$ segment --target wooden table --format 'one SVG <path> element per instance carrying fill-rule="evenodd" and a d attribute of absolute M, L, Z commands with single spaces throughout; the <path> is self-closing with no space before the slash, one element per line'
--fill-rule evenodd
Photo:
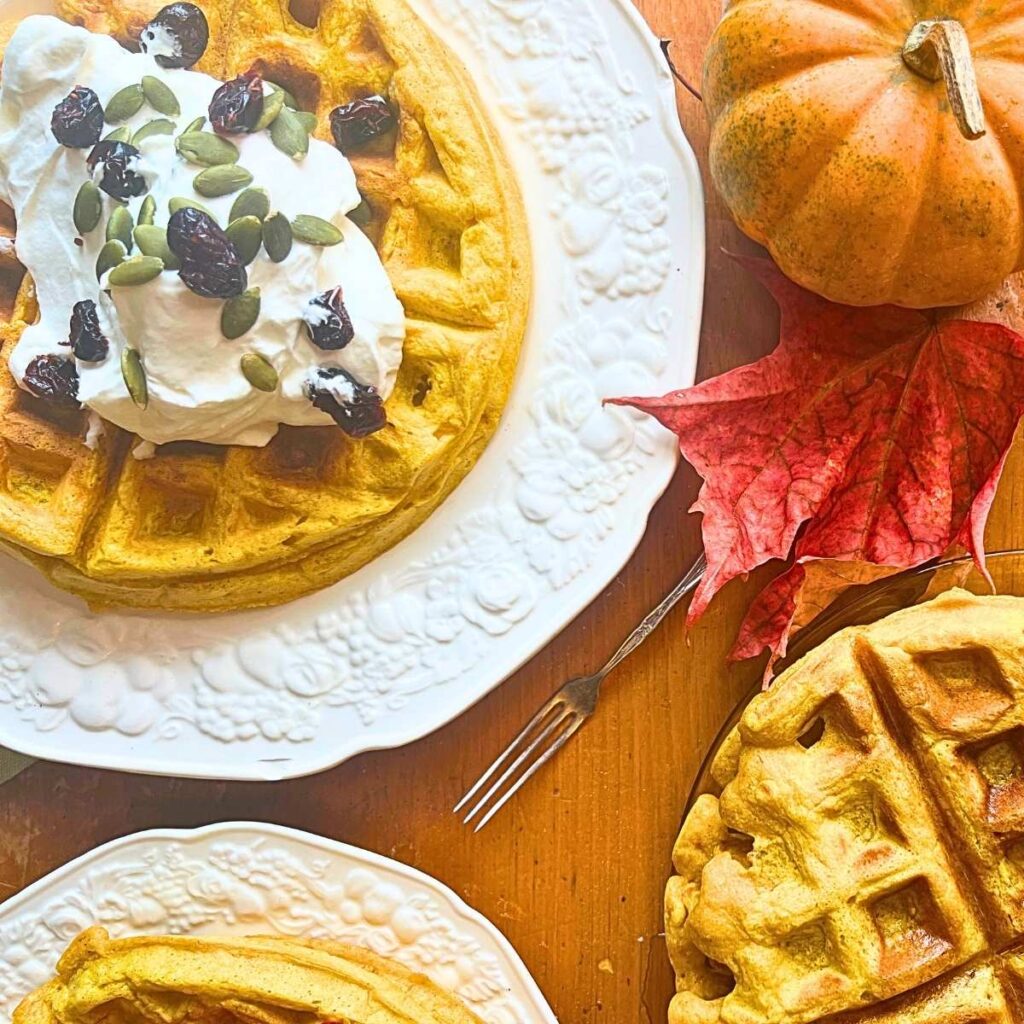
<path fill-rule="evenodd" d="M 744 608 L 766 575 L 728 588 L 697 628 L 687 632 L 682 608 L 612 679 L 596 718 L 542 775 L 478 836 L 463 828 L 450 811 L 457 799 L 556 685 L 601 664 L 617 643 L 681 576 L 699 549 L 698 520 L 685 514 L 698 489 L 694 474 L 684 466 L 653 516 L 648 533 L 633 561 L 577 621 L 512 679 L 449 727 L 407 749 L 363 756 L 316 778 L 272 785 L 163 780 L 40 764 L 0 789 L 0 897 L 5 898 L 73 857 L 117 836 L 156 826 L 191 826 L 231 819 L 267 820 L 341 839 L 412 864 L 444 881 L 500 927 L 520 952 L 563 1024 L 662 1022 L 673 986 L 662 934 L 661 900 L 683 804 L 701 760 L 721 724 L 761 671 L 758 665 L 729 666 L 725 659 Z M 768 351 L 778 336 L 773 303 L 721 251 L 747 248 L 720 203 L 708 192 L 708 269 L 700 374 L 713 375 Z M 681 72 L 699 84 L 702 51 L 720 10 L 719 0 L 636 0 L 658 35 L 674 39 L 673 55 Z M 1024 474 L 1019 451 L 1007 475 L 990 530 L 991 549 L 1012 543 L 1015 512 L 1024 501 Z M 704 168 L 708 128 L 700 103 L 679 89 L 680 116 Z"/>

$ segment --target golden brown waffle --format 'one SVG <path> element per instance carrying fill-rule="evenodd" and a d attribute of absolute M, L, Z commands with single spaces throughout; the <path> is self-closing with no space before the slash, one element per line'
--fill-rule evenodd
<path fill-rule="evenodd" d="M 927 604 L 839 633 L 783 674 L 769 692 L 756 697 L 718 751 L 711 770 L 719 793 L 700 796 L 688 815 L 674 850 L 675 875 L 666 892 L 666 933 L 679 989 L 668 1014 L 673 1024 L 803 1024 L 814 1021 L 890 1024 L 1024 1024 L 1024 959 L 1012 952 L 1024 943 L 1024 600 L 952 591 Z"/>
<path fill-rule="evenodd" d="M 285 428 L 265 450 L 183 444 L 165 446 L 152 461 L 132 460 L 128 439 L 111 430 L 97 453 L 84 446 L 85 418 L 56 422 L 15 386 L 4 360 L 35 310 L 26 292 L 0 338 L 0 545 L 34 563 L 57 584 L 96 604 L 216 612 L 285 602 L 349 575 L 407 535 L 430 515 L 472 467 L 496 428 L 513 380 L 529 307 L 529 250 L 525 218 L 516 183 L 473 86 L 442 45 L 402 0 L 304 0 L 208 0 L 202 4 L 211 26 L 211 42 L 199 68 L 224 79 L 255 66 L 319 115 L 319 135 L 329 139 L 329 110 L 366 93 L 387 94 L 401 111 L 397 138 L 352 159 L 369 212 L 366 226 L 408 315 L 404 359 L 395 392 L 387 404 L 389 427 L 358 442 L 333 429 Z M 162 4 L 95 0 L 61 0 L 58 12 L 68 20 L 131 42 Z"/>
<path fill-rule="evenodd" d="M 479 1020 L 455 996 L 399 964 L 365 950 L 327 942 L 313 943 L 277 938 L 220 939 L 184 937 L 146 937 L 112 940 L 102 928 L 91 928 L 76 939 L 61 958 L 56 978 L 25 999 L 14 1012 L 14 1024 L 138 1024 L 142 1021 L 218 1024 L 249 1022 L 264 1024 L 316 1024 L 317 1020 L 351 1024 L 479 1024 Z"/>

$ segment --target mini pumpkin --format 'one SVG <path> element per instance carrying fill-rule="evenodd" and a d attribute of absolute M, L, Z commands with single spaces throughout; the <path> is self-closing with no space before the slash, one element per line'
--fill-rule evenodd
<path fill-rule="evenodd" d="M 710 44 L 705 66 L 704 99 L 712 121 L 711 173 L 740 228 L 768 249 L 783 271 L 800 284 L 835 301 L 857 305 L 892 303 L 918 308 L 968 303 L 984 296 L 1024 262 L 1024 0 L 731 0 Z"/>

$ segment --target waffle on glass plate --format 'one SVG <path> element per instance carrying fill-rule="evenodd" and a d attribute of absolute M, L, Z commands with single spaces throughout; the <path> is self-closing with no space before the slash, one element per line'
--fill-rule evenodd
<path fill-rule="evenodd" d="M 512 383 L 528 316 L 530 255 L 525 216 L 515 178 L 471 81 L 404 0 L 326 0 L 321 4 L 262 0 L 204 0 L 212 40 L 197 68 L 224 80 L 253 67 L 291 91 L 303 108 L 318 113 L 318 135 L 329 139 L 329 110 L 368 93 L 385 94 L 400 111 L 397 133 L 351 158 L 368 212 L 365 227 L 407 312 L 407 338 L 396 390 L 387 403 L 388 428 L 357 442 L 335 429 L 286 428 L 264 449 L 186 444 L 166 445 L 149 461 L 131 459 L 132 437 L 109 428 L 96 451 L 85 446 L 85 415 L 61 418 L 17 387 L 5 364 L 21 332 L 37 315 L 31 281 L 24 282 L 0 338 L 0 547 L 34 564 L 56 584 L 97 605 L 213 612 L 283 603 L 340 580 L 400 541 L 432 513 L 476 462 L 496 428 Z M 162 4 L 111 0 L 61 0 L 57 12 L 68 21 L 131 43 Z"/>
<path fill-rule="evenodd" d="M 756 697 L 715 755 L 711 770 L 717 794 L 701 795 L 690 810 L 674 850 L 675 872 L 666 892 L 666 932 L 679 990 L 669 1011 L 672 1024 L 796 1024 L 825 1020 L 839 1024 L 992 1024 L 1024 1021 L 1024 779 L 1024 600 L 1014 597 L 978 597 L 955 589 L 933 601 L 837 634 L 784 673 L 769 691 Z"/>

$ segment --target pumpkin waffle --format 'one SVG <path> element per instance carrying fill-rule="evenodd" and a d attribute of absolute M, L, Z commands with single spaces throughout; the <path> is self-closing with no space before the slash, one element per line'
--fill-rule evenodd
<path fill-rule="evenodd" d="M 673 853 L 675 871 L 666 891 L 666 935 L 678 987 L 668 1016 L 672 1024 L 832 1024 L 973 1024 L 1024 1023 L 1024 705 L 1024 600 L 951 591 L 932 601 L 833 637 L 784 673 L 769 691 L 756 697 L 716 753 L 711 769 L 716 791 L 698 797 L 687 816 Z"/>
<path fill-rule="evenodd" d="M 314 1024 L 318 1021 L 344 1021 L 349 1024 L 475 1024 L 480 1022 L 455 996 L 399 964 L 366 950 L 329 942 L 307 942 L 277 938 L 217 939 L 185 937 L 145 937 L 111 940 L 103 928 L 92 928 L 78 936 L 60 960 L 57 977 L 26 998 L 14 1012 L 14 1024 L 74 1024 L 100 1020 L 113 1024 L 148 1021 L 229 1024 L 233 1021 L 258 1021 L 262 1024 Z"/>
<path fill-rule="evenodd" d="M 528 316 L 530 255 L 524 213 L 516 182 L 473 87 L 446 49 L 402 0 L 292 0 L 211 0 L 202 4 L 211 28 L 211 42 L 197 68 L 224 80 L 253 67 L 293 93 L 301 107 L 318 113 L 318 136 L 330 139 L 329 111 L 372 92 L 387 96 L 399 112 L 398 131 L 350 156 L 364 200 L 363 223 L 408 314 L 401 374 L 386 407 L 389 427 L 359 441 L 331 428 L 286 428 L 264 449 L 178 443 L 164 446 L 150 460 L 131 459 L 132 440 L 109 426 L 96 450 L 85 445 L 86 416 L 56 418 L 16 385 L 5 363 L 21 332 L 37 315 L 30 281 L 26 283 L 0 336 L 0 546 L 39 567 L 53 582 L 97 605 L 212 612 L 283 603 L 347 576 L 405 537 L 434 511 L 472 467 L 495 431 L 512 383 Z M 161 3 L 61 0 L 57 11 L 64 19 L 130 44 Z"/>

